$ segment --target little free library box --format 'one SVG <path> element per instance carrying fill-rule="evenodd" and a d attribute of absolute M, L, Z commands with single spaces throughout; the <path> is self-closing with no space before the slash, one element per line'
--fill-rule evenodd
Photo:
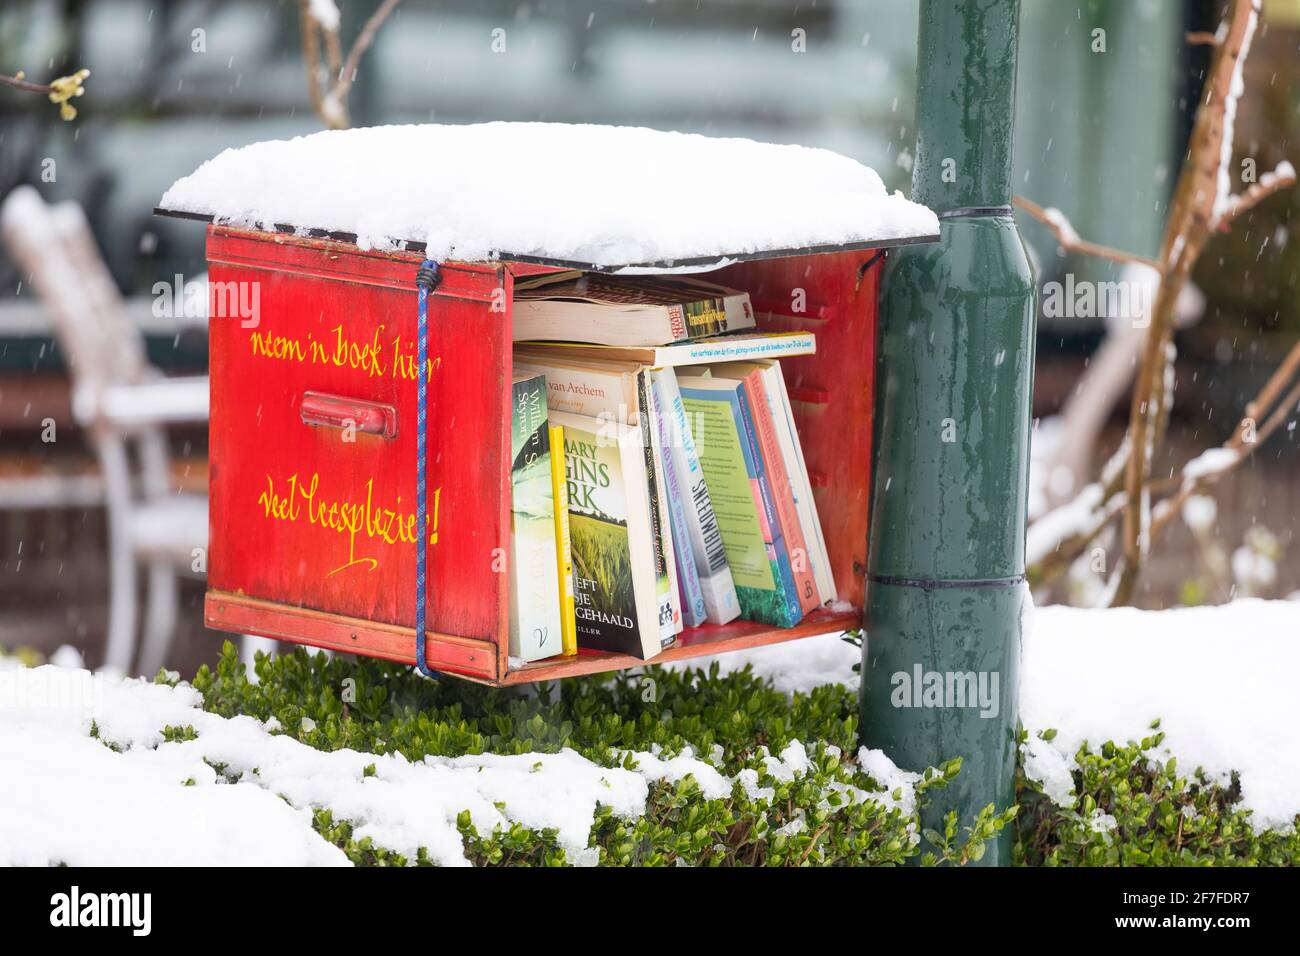
<path fill-rule="evenodd" d="M 643 664 L 633 656 L 591 650 L 525 664 L 509 657 L 512 322 L 515 281 L 565 270 L 624 274 L 693 273 L 750 295 L 759 331 L 815 333 L 816 352 L 780 360 L 837 589 L 837 597 L 786 630 L 745 620 L 685 629 L 654 661 L 688 658 L 858 626 L 864 601 L 878 282 L 886 246 L 937 240 L 939 223 L 931 211 L 887 192 L 873 170 L 828 151 L 628 128 L 494 123 L 474 126 L 414 126 L 334 131 L 225 151 L 164 194 L 158 213 L 206 221 L 210 292 L 210 547 L 205 619 L 210 627 L 409 663 L 417 660 L 417 271 L 425 259 L 436 261 L 440 279 L 427 304 L 426 659 L 429 668 L 500 686 L 605 671 Z M 230 302 L 257 303 L 254 311 L 225 308 Z"/>

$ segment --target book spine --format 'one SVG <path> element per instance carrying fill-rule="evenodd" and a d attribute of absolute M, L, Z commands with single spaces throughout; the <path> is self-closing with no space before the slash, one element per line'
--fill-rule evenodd
<path fill-rule="evenodd" d="M 790 560 L 792 573 L 801 609 L 806 615 L 821 604 L 819 590 L 811 567 L 810 554 L 791 490 L 790 476 L 777 438 L 768 395 L 762 380 L 762 371 L 754 370 L 744 378 L 743 384 L 754 421 L 754 430 L 773 502 L 775 512 Z"/>
<path fill-rule="evenodd" d="M 697 627 L 705 622 L 707 614 L 699 577 L 690 543 L 684 504 L 684 491 L 671 449 L 668 420 L 659 390 L 651 379 L 652 411 L 655 419 L 661 453 L 659 459 L 662 466 L 669 507 L 669 517 L 678 582 L 678 591 L 684 626 Z"/>
<path fill-rule="evenodd" d="M 527 662 L 554 656 L 563 652 L 558 563 L 555 539 L 555 517 L 544 375 L 538 375 L 512 383 L 512 423 L 510 599 L 510 654 Z"/>
<path fill-rule="evenodd" d="M 792 626 L 802 620 L 802 610 L 786 544 L 783 537 L 768 476 L 765 469 L 751 409 L 744 389 L 740 386 L 733 394 L 733 406 L 746 448 L 746 463 L 750 473 L 760 514 L 767 524 L 764 531 L 770 557 L 778 571 L 778 587 L 782 592 L 787 618 L 786 626 Z"/>
<path fill-rule="evenodd" d="M 722 338 L 655 348 L 653 362 L 655 366 L 674 367 L 730 361 L 754 360 L 815 354 L 816 340 L 813 332 L 760 338 L 741 338 L 733 343 Z"/>
<path fill-rule="evenodd" d="M 725 624 L 737 618 L 741 610 L 719 523 L 697 451 L 675 373 L 669 368 L 651 372 L 655 395 L 668 422 L 667 455 L 672 459 L 680 485 L 685 493 L 683 504 L 690 547 L 703 597 L 707 621 L 718 624 Z"/>
<path fill-rule="evenodd" d="M 563 427 L 558 425 L 548 427 L 550 450 L 552 490 L 555 508 L 555 536 L 559 577 L 562 653 L 566 656 L 577 655 L 575 604 L 573 583 L 571 537 L 570 533 L 565 458 L 564 454 Z"/>
<path fill-rule="evenodd" d="M 654 546 L 654 561 L 658 607 L 658 622 L 662 646 L 667 647 L 673 643 L 680 628 L 680 614 L 674 590 L 675 569 L 670 569 L 671 553 L 670 537 L 664 533 L 667 515 L 660 509 L 660 492 L 654 452 L 655 441 L 653 424 L 649 407 L 647 381 L 650 370 L 644 369 L 638 375 L 638 403 L 640 426 L 644 454 L 651 525 L 651 536 Z"/>

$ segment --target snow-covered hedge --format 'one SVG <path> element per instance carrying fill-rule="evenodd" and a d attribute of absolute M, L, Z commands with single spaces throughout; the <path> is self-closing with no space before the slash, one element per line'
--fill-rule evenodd
<path fill-rule="evenodd" d="M 464 794 L 465 808 L 450 816 L 468 861 L 476 864 L 731 865 L 862 865 L 898 863 L 920 854 L 929 862 L 958 862 L 983 855 L 984 842 L 1011 819 L 986 813 L 973 828 L 922 838 L 917 813 L 931 789 L 945 786 L 960 770 L 959 760 L 920 775 L 898 771 L 880 752 L 856 751 L 856 698 L 841 685 L 829 685 L 787 696 L 749 671 L 661 669 L 501 692 L 458 680 L 426 681 L 385 663 L 302 652 L 257 660 L 257 683 L 250 683 L 229 644 L 215 671 L 202 669 L 194 681 L 208 712 L 230 718 L 248 715 L 317 749 L 378 755 L 360 773 L 375 792 L 416 766 L 471 770 L 478 793 Z M 315 829 L 358 863 L 461 862 L 448 849 L 414 845 L 401 830 L 453 803 L 426 793 L 424 806 L 387 805 L 376 795 L 369 803 L 323 794 L 289 801 L 314 808 Z M 400 799 L 420 801 L 419 792 L 409 787 Z"/>
<path fill-rule="evenodd" d="M 130 863 L 760 865 L 891 864 L 914 858 L 959 863 L 981 855 L 988 836 L 1008 825 L 1015 827 L 1015 860 L 1027 865 L 1300 864 L 1295 695 L 1278 693 L 1300 666 L 1300 604 L 1255 601 L 1205 610 L 1152 614 L 1042 609 L 1027 640 L 1022 664 L 1019 816 L 985 816 L 973 832 L 923 832 L 916 809 L 961 771 L 955 761 L 926 776 L 899 771 L 878 751 L 857 750 L 856 649 L 832 636 L 723 656 L 701 671 L 684 664 L 503 692 L 451 679 L 431 683 L 385 663 L 294 653 L 260 661 L 252 683 L 231 649 L 189 684 L 166 674 L 155 682 L 123 680 L 70 667 L 24 668 L 0 658 L 0 863 Z"/>

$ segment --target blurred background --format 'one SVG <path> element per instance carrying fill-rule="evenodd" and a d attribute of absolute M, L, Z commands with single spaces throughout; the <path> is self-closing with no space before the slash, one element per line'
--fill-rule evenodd
<path fill-rule="evenodd" d="M 509 120 L 615 123 L 828 147 L 871 165 L 893 189 L 910 184 L 917 0 L 570 0 L 446 2 L 407 0 L 386 21 L 362 61 L 349 102 L 352 125 Z M 0 72 L 43 82 L 85 66 L 93 72 L 70 123 L 43 97 L 0 86 L 0 196 L 29 183 L 48 201 L 78 202 L 147 365 L 189 381 L 206 371 L 206 321 L 202 314 L 155 307 L 154 283 L 203 280 L 203 228 L 151 214 L 168 185 L 223 149 L 323 129 L 309 96 L 297 1 L 7 0 L 0 9 Z M 1023 0 L 1015 181 L 1018 194 L 1063 211 L 1085 238 L 1144 255 L 1155 255 L 1209 58 L 1207 47 L 1187 44 L 1187 32 L 1215 30 L 1222 12 L 1217 0 Z M 78 425 L 65 359 L 71 334 L 31 290 L 23 268 L 0 246 L 0 646 L 47 654 L 72 644 L 92 667 L 102 661 L 110 611 L 112 481 L 101 437 Z M 1291 189 L 1259 206 L 1248 225 L 1218 239 L 1201 259 L 1178 338 L 1177 395 L 1168 442 L 1155 470 L 1172 469 L 1228 435 L 1248 402 L 1300 333 L 1300 242 L 1288 242 L 1300 211 L 1300 191 Z M 1139 603 L 1152 607 L 1227 600 L 1247 593 L 1281 597 L 1300 589 L 1300 461 L 1294 429 L 1284 429 L 1225 482 L 1203 534 L 1171 526 L 1153 560 Z M 1104 318 L 1040 316 L 1035 397 L 1037 474 L 1030 510 L 1040 513 L 1076 489 L 1119 442 L 1128 411 L 1125 376 L 1088 398 L 1095 427 L 1066 435 L 1062 415 L 1108 331 Z M 1300 166 L 1300 0 L 1266 0 L 1237 121 L 1236 152 L 1267 171 L 1286 158 Z M 220 639 L 201 628 L 203 577 L 179 557 L 174 617 L 142 600 L 147 572 L 126 586 L 141 593 L 141 615 L 174 633 L 167 665 L 186 671 L 214 656 Z M 207 489 L 204 422 L 180 414 L 161 431 L 167 493 L 201 497 Z M 1020 217 L 1040 282 L 1119 278 L 1122 267 L 1062 253 L 1045 227 Z M 342 0 L 339 31 L 348 46 L 379 1 Z M 1082 572 L 1039 599 L 1087 601 L 1093 587 Z M 160 558 L 118 551 L 150 569 Z M 796 31 L 805 37 L 805 52 L 793 55 Z M 1064 446 L 1076 473 L 1060 470 Z"/>

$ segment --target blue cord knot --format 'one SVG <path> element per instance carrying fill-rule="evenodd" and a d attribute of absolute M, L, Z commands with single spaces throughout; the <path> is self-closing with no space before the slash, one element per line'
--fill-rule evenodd
<path fill-rule="evenodd" d="M 417 271 L 416 283 L 419 288 L 426 293 L 432 293 L 440 284 L 443 278 L 436 262 L 425 259 Z"/>
<path fill-rule="evenodd" d="M 417 348 L 418 352 L 416 440 L 417 448 L 416 505 L 416 526 L 419 535 L 416 550 L 416 666 L 420 673 L 429 678 L 435 678 L 439 675 L 428 666 L 427 655 L 426 617 L 428 596 L 427 585 L 427 550 L 428 544 L 427 509 L 427 433 L 428 323 L 427 316 L 428 298 L 441 282 L 442 277 L 437 263 L 426 258 L 417 271 L 416 282 L 418 293 L 417 328 Z"/>

